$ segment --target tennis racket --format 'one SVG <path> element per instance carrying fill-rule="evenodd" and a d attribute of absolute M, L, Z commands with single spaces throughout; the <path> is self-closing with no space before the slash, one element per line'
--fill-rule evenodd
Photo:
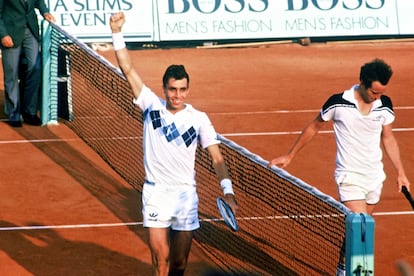
<path fill-rule="evenodd" d="M 407 186 L 402 186 L 402 192 L 406 198 L 409 202 L 411 206 L 413 209 L 414 211 L 414 200 L 411 195 L 410 193 L 406 187 Z"/>
<path fill-rule="evenodd" d="M 239 227 L 235 216 L 230 206 L 220 197 L 218 197 L 216 201 L 217 205 L 218 208 L 221 215 L 224 220 L 225 224 L 233 231 L 235 231 L 235 232 L 239 230 Z"/>

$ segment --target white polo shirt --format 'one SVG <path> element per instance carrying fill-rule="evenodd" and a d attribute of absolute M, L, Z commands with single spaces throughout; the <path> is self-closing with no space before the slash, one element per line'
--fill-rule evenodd
<path fill-rule="evenodd" d="M 335 177 L 344 173 L 357 176 L 359 178 L 363 177 L 367 182 L 380 179 L 385 180 L 385 175 L 383 170 L 382 155 L 382 151 L 380 146 L 382 127 L 393 122 L 395 118 L 390 98 L 384 95 L 373 103 L 372 109 L 368 115 L 363 115 L 358 109 L 358 104 L 354 96 L 354 91 L 358 88 L 357 84 L 350 89 L 342 93 L 331 96 L 324 105 L 321 111 L 321 116 L 324 121 L 333 120 L 337 148 Z"/>
<path fill-rule="evenodd" d="M 195 180 L 195 154 L 198 142 L 205 148 L 214 144 L 218 144 L 217 135 L 213 126 L 206 113 L 197 110 L 187 103 L 185 109 L 173 114 L 166 109 L 166 101 L 160 98 L 147 87 L 144 86 L 139 97 L 133 101 L 143 112 L 144 127 L 143 138 L 144 163 L 146 175 L 146 182 L 174 185 L 182 184 L 187 185 L 196 185 Z"/>

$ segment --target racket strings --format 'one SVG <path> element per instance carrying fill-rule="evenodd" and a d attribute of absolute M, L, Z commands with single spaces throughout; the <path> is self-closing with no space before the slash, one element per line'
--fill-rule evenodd
<path fill-rule="evenodd" d="M 217 201 L 217 205 L 221 215 L 223 218 L 225 223 L 229 226 L 231 230 L 236 231 L 240 230 L 239 229 L 237 221 L 231 208 L 220 196 L 216 201 Z"/>

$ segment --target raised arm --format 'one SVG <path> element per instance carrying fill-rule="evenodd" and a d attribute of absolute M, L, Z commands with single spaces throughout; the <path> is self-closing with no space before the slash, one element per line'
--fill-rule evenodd
<path fill-rule="evenodd" d="M 123 12 L 119 12 L 112 15 L 110 19 L 110 25 L 112 33 L 113 43 L 114 48 L 118 64 L 120 68 L 127 80 L 132 90 L 134 97 L 138 98 L 141 92 L 143 85 L 143 81 L 134 68 L 125 43 L 122 32 L 122 27 L 125 22 L 125 16 Z"/>
<path fill-rule="evenodd" d="M 274 159 L 269 162 L 268 167 L 270 167 L 274 165 L 278 166 L 282 168 L 288 166 L 299 150 L 303 148 L 318 132 L 325 123 L 321 117 L 319 113 L 304 129 L 292 147 L 287 154 L 278 157 Z"/>
<path fill-rule="evenodd" d="M 406 176 L 405 172 L 400 156 L 400 152 L 398 144 L 396 139 L 392 131 L 392 125 L 390 124 L 384 126 L 382 132 L 382 137 L 381 135 L 383 145 L 386 152 L 394 166 L 396 170 L 398 175 L 397 180 L 398 187 L 398 191 L 401 192 L 402 186 L 406 186 L 409 191 L 410 189 L 410 183 Z"/>

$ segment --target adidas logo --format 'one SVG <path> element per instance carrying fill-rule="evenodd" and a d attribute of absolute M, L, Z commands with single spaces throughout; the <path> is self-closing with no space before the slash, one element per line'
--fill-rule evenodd
<path fill-rule="evenodd" d="M 150 213 L 148 214 L 150 218 L 151 221 L 157 221 L 157 219 L 158 213 L 154 212 L 156 213 Z"/>

